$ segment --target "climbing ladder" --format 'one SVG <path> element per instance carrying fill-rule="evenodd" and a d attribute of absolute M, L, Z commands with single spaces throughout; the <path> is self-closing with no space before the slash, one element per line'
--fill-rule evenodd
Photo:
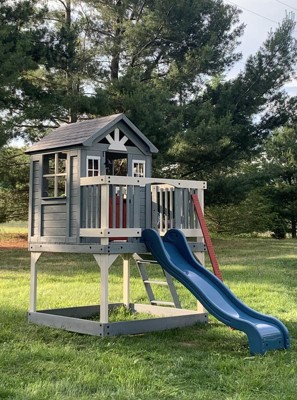
<path fill-rule="evenodd" d="M 177 308 L 181 308 L 181 304 L 172 279 L 171 275 L 169 274 L 162 268 L 165 280 L 163 281 L 150 279 L 147 270 L 147 266 L 150 264 L 159 264 L 154 260 L 149 260 L 143 259 L 138 256 L 134 258 L 135 260 L 143 282 L 147 294 L 151 305 L 165 306 L 169 306 Z M 156 300 L 152 287 L 152 285 L 168 286 L 170 292 L 172 297 L 173 302 L 158 300 Z"/>

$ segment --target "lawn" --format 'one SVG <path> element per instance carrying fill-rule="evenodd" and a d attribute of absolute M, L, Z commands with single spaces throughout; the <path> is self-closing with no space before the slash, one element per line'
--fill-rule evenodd
<path fill-rule="evenodd" d="M 236 295 L 256 310 L 273 315 L 283 321 L 289 329 L 292 343 L 291 350 L 270 352 L 263 356 L 250 357 L 246 336 L 240 332 L 231 330 L 211 317 L 208 325 L 199 325 L 189 328 L 135 336 L 100 338 L 81 335 L 25 323 L 29 294 L 29 271 L 30 257 L 26 249 L 19 249 L 0 246 L 0 399 L 32 400 L 53 399 L 143 400 L 166 399 L 206 399 L 225 400 L 270 399 L 295 400 L 297 389 L 297 362 L 296 351 L 297 323 L 296 319 L 297 287 L 297 263 L 296 240 L 278 241 L 266 239 L 217 239 L 215 245 L 225 282 Z M 98 268 L 90 255 L 74 255 L 48 254 L 41 257 L 40 264 L 38 308 L 94 304 L 99 302 L 99 281 Z M 110 288 L 110 301 L 122 301 L 122 276 L 120 262 L 111 268 Z M 135 267 L 132 267 L 132 301 L 146 302 L 146 295 Z M 178 284 L 178 291 L 184 307 L 194 308 L 196 303 L 191 294 Z"/>

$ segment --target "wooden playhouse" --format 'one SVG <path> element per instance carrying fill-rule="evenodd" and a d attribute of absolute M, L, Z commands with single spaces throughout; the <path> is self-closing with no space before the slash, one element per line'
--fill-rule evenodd
<path fill-rule="evenodd" d="M 207 315 L 201 306 L 196 311 L 186 310 L 181 308 L 171 277 L 165 272 L 166 282 L 173 297 L 172 305 L 155 300 L 151 284 L 157 283 L 149 280 L 145 268 L 150 258 L 147 248 L 141 240 L 142 229 L 153 228 L 163 236 L 170 228 L 179 228 L 190 241 L 190 245 L 193 251 L 203 258 L 204 246 L 203 238 L 191 199 L 191 194 L 197 194 L 202 205 L 207 182 L 151 178 L 152 155 L 158 151 L 155 147 L 123 113 L 100 118 L 84 121 L 60 127 L 42 139 L 27 150 L 31 157 L 29 219 L 29 249 L 31 253 L 31 280 L 30 303 L 28 318 L 30 322 L 77 332 L 101 336 L 145 332 L 184 326 L 207 321 Z M 43 252 L 91 253 L 99 265 L 101 271 L 100 304 L 59 309 L 37 310 L 37 263 Z M 109 268 L 120 255 L 123 259 L 123 302 L 119 304 L 108 304 L 108 276 Z M 129 279 L 129 264 L 132 254 L 135 258 L 149 298 L 149 304 L 132 304 L 130 300 Z M 109 323 L 108 319 L 109 311 L 122 304 L 134 311 L 154 314 L 156 318 L 144 320 Z M 95 314 L 100 314 L 99 322 L 86 319 Z"/>

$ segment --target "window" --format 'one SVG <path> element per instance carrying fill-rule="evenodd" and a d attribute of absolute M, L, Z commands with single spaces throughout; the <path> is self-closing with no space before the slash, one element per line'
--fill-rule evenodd
<path fill-rule="evenodd" d="M 100 174 L 100 157 L 87 156 L 87 175 L 88 177 L 99 176 Z"/>
<path fill-rule="evenodd" d="M 61 153 L 56 153 L 44 155 L 43 160 L 43 180 L 42 197 L 66 197 L 66 186 L 67 164 L 67 153 Z"/>
<path fill-rule="evenodd" d="M 133 160 L 132 168 L 133 173 L 133 177 L 145 177 L 145 161 L 141 160 Z"/>

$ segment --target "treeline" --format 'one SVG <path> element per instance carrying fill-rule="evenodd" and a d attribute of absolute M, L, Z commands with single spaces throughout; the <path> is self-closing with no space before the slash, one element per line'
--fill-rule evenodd
<path fill-rule="evenodd" d="M 160 150 L 154 164 L 154 176 L 165 176 L 207 180 L 209 189 L 206 196 L 207 213 L 213 229 L 222 233 L 239 233 L 272 231 L 276 237 L 283 237 L 288 231 L 296 238 L 297 200 L 296 186 L 297 172 L 296 118 L 297 98 L 288 96 L 282 86 L 294 76 L 297 52 L 294 17 L 288 15 L 275 31 L 268 33 L 266 41 L 244 64 L 240 73 L 233 79 L 226 79 L 227 72 L 241 56 L 237 49 L 244 27 L 239 20 L 239 9 L 220 0 L 41 0 L 14 1 L 0 0 L 0 145 L 2 149 L 0 159 L 0 217 L 2 221 L 12 218 L 25 217 L 28 172 L 25 159 L 18 150 L 7 147 L 11 139 L 21 137 L 27 141 L 34 141 L 62 124 L 119 112 L 124 112 L 149 138 Z"/>

